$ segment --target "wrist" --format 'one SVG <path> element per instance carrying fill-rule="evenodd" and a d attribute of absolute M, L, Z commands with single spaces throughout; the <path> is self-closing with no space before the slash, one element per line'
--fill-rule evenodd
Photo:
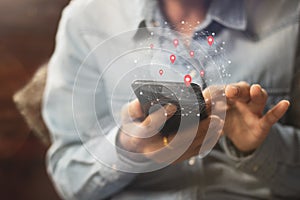
<path fill-rule="evenodd" d="M 138 146 L 133 140 L 135 140 L 134 137 L 131 136 L 125 133 L 120 129 L 119 130 L 116 137 L 116 144 L 118 151 L 118 152 L 122 157 L 132 161 L 140 163 L 149 161 L 149 159 L 144 156 L 143 157 L 142 150 Z"/>
<path fill-rule="evenodd" d="M 247 157 L 251 155 L 255 152 L 256 149 L 248 150 L 240 150 L 232 141 L 231 139 L 226 136 L 225 137 L 225 142 L 227 147 L 230 154 L 237 158 L 242 158 Z"/>

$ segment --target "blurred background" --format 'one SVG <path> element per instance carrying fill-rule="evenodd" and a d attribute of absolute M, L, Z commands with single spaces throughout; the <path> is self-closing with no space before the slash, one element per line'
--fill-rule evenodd
<path fill-rule="evenodd" d="M 16 108 L 12 98 L 13 94 L 25 85 L 30 79 L 39 66 L 47 61 L 53 52 L 54 46 L 54 39 L 58 23 L 62 10 L 67 4 L 69 0 L 0 0 L 0 199 L 19 200 L 17 199 L 28 200 L 42 199 L 45 200 L 49 199 L 54 200 L 59 199 L 46 173 L 44 159 L 47 147 L 32 132 L 28 127 Z"/>

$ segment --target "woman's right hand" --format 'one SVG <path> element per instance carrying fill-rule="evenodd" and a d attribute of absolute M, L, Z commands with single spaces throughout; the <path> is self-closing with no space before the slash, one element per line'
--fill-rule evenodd
<path fill-rule="evenodd" d="M 188 159 L 199 154 L 200 148 L 206 135 L 209 125 L 212 130 L 219 135 L 222 133 L 223 121 L 216 116 L 211 116 L 195 125 L 167 137 L 169 138 L 161 136 L 160 129 L 168 119 L 172 117 L 176 111 L 176 106 L 169 104 L 163 107 L 162 107 L 145 118 L 139 102 L 137 99 L 124 106 L 122 113 L 122 126 L 118 136 L 118 142 L 123 149 L 130 152 L 139 153 L 143 154 L 147 158 L 152 160 L 158 163 L 167 162 L 177 163 Z M 177 139 L 174 139 L 175 135 Z"/>

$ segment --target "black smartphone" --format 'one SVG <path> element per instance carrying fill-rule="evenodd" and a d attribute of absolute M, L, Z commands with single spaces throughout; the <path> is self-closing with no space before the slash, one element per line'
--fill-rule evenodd
<path fill-rule="evenodd" d="M 181 124 L 189 125 L 194 122 L 198 122 L 206 118 L 207 118 L 206 107 L 205 101 L 201 90 L 200 86 L 194 83 L 187 85 L 185 83 L 177 82 L 162 82 L 147 80 L 136 80 L 131 85 L 134 92 L 140 103 L 145 116 L 145 117 L 154 112 L 162 106 L 164 106 L 169 103 L 173 104 L 178 108 L 174 115 L 170 119 L 166 121 L 165 125 L 162 127 L 161 132 L 163 135 L 167 135 L 176 133 L 182 121 L 186 122 Z"/>

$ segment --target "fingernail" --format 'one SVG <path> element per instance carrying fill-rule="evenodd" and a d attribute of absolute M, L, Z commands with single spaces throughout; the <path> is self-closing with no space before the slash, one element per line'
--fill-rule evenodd
<path fill-rule="evenodd" d="M 256 91 L 260 91 L 260 95 L 263 95 L 263 88 L 258 84 L 254 84 L 250 87 L 253 87 Z"/>
<path fill-rule="evenodd" d="M 238 96 L 239 90 L 239 88 L 233 85 L 230 85 L 229 88 L 231 94 L 232 92 L 233 96 Z"/>
<path fill-rule="evenodd" d="M 167 104 L 165 108 L 167 114 L 169 115 L 175 113 L 177 111 L 177 107 L 175 105 L 171 104 Z"/>
<path fill-rule="evenodd" d="M 278 108 L 280 111 L 281 113 L 282 111 L 282 113 L 287 111 L 290 105 L 290 102 L 286 100 L 283 100 L 281 101 L 277 104 Z"/>
<path fill-rule="evenodd" d="M 260 85 L 258 84 L 253 84 L 253 86 L 258 87 L 260 89 L 262 89 Z"/>
<path fill-rule="evenodd" d="M 268 96 L 268 92 L 263 88 L 261 88 L 261 95 L 263 96 L 264 95 Z"/>
<path fill-rule="evenodd" d="M 282 100 L 282 102 L 284 102 L 287 106 L 288 108 L 290 106 L 290 102 L 287 100 Z"/>

